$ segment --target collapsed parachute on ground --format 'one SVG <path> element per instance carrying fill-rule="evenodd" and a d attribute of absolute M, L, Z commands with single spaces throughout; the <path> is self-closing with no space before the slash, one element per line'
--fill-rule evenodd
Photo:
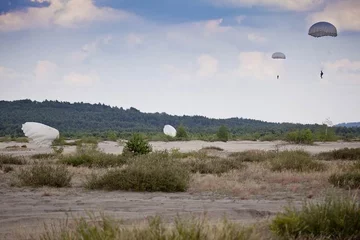
<path fill-rule="evenodd" d="M 56 129 L 40 123 L 34 122 L 26 122 L 26 123 L 22 125 L 22 131 L 24 132 L 25 136 L 29 138 L 34 142 L 39 145 L 45 145 L 50 146 L 55 139 L 59 137 L 59 131 Z"/>
<path fill-rule="evenodd" d="M 337 31 L 336 27 L 332 24 L 328 22 L 320 22 L 313 24 L 310 28 L 308 34 L 309 35 L 316 38 L 328 36 L 335 37 L 337 37 Z"/>
<path fill-rule="evenodd" d="M 275 52 L 272 56 L 273 59 L 286 59 L 286 57 L 284 53 L 279 52 Z"/>
<path fill-rule="evenodd" d="M 176 132 L 177 132 L 175 128 L 173 126 L 169 125 L 165 125 L 163 129 L 164 134 L 169 136 L 174 137 L 176 136 Z"/>

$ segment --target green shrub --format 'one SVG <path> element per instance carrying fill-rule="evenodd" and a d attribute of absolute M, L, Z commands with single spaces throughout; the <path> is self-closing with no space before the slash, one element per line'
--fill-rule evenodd
<path fill-rule="evenodd" d="M 233 158 L 239 161 L 246 162 L 261 162 L 275 158 L 276 154 L 274 151 L 253 150 L 247 150 L 249 151 L 238 152 L 234 152 L 229 155 L 230 158 Z"/>
<path fill-rule="evenodd" d="M 220 127 L 217 133 L 217 137 L 219 141 L 226 142 L 229 140 L 229 131 L 227 127 L 223 125 L 223 126 Z"/>
<path fill-rule="evenodd" d="M 188 135 L 186 131 L 184 126 L 182 125 L 181 125 L 177 128 L 176 137 L 177 139 L 184 140 L 188 140 Z"/>
<path fill-rule="evenodd" d="M 135 155 L 141 155 L 150 153 L 152 150 L 152 148 L 150 144 L 139 134 L 133 134 L 133 136 L 127 141 L 125 146 L 123 150 L 123 154 L 128 155 L 128 154 Z"/>
<path fill-rule="evenodd" d="M 127 160 L 125 156 L 113 154 L 109 154 L 99 151 L 95 145 L 83 145 L 85 146 L 78 145 L 75 154 L 60 156 L 59 162 L 64 164 L 69 165 L 76 167 L 78 166 L 97 167 L 110 167 L 121 166 L 125 164 Z"/>
<path fill-rule="evenodd" d="M 286 239 L 294 239 L 298 238 L 303 239 L 351 239 L 360 239 L 360 203 L 354 198 L 342 197 L 327 197 L 324 202 L 318 203 L 305 203 L 299 211 L 293 208 L 287 208 L 284 213 L 278 214 L 272 222 L 269 228 L 277 235 L 283 237 Z"/>
<path fill-rule="evenodd" d="M 214 158 L 210 159 L 200 159 L 192 160 L 187 163 L 189 165 L 191 172 L 196 173 L 198 172 L 202 174 L 215 174 L 220 175 L 224 173 L 228 172 L 232 170 L 237 170 L 242 169 L 246 167 L 241 161 L 239 161 L 229 158 L 230 159 L 218 158 Z"/>
<path fill-rule="evenodd" d="M 184 192 L 188 187 L 190 176 L 188 169 L 184 164 L 177 160 L 172 159 L 168 153 L 164 152 L 157 152 L 151 154 L 138 156 L 131 160 L 128 166 L 123 169 L 116 169 L 110 170 L 105 174 L 101 176 L 92 175 L 87 181 L 86 186 L 91 189 L 121 190 L 136 191 L 145 191 L 152 192 L 156 191 L 167 192 Z"/>
<path fill-rule="evenodd" d="M 351 172 L 339 174 L 334 174 L 329 177 L 329 182 L 335 186 L 348 189 L 360 189 L 360 171 L 356 171 L 358 172 Z"/>
<path fill-rule="evenodd" d="M 4 154 L 0 154 L 0 164 L 4 164 L 21 165 L 25 165 L 26 163 L 26 162 L 23 157 L 21 157 L 10 155 Z"/>
<path fill-rule="evenodd" d="M 324 160 L 360 160 L 360 148 L 344 148 L 342 149 L 334 150 L 332 151 L 319 153 L 316 157 L 319 159 Z"/>
<path fill-rule="evenodd" d="M 325 170 L 325 165 L 321 163 L 315 161 L 311 158 L 310 154 L 304 151 L 300 150 L 295 150 L 297 151 L 287 151 L 279 152 L 275 158 L 270 161 L 271 170 L 274 171 L 282 171 L 289 170 L 301 172 L 317 171 L 321 171 Z"/>
<path fill-rule="evenodd" d="M 37 163 L 29 167 L 21 169 L 17 175 L 19 182 L 21 186 L 27 186 L 38 187 L 47 186 L 60 188 L 61 187 L 69 187 L 71 181 L 72 175 L 64 165 L 58 165 L 54 166 L 42 163 Z"/>
<path fill-rule="evenodd" d="M 285 138 L 287 142 L 298 144 L 313 144 L 314 140 L 314 137 L 312 131 L 309 129 L 304 129 L 302 130 L 298 130 L 291 132 L 288 133 Z"/>
<path fill-rule="evenodd" d="M 116 220 L 102 214 L 100 218 L 96 218 L 93 214 L 89 214 L 88 218 L 82 217 L 73 221 L 66 220 L 59 228 L 55 228 L 53 225 L 49 226 L 45 223 L 45 232 L 40 235 L 39 238 L 31 238 L 31 239 L 54 240 L 69 240 L 74 239 L 99 240 L 103 239 L 110 240 L 205 240 L 209 239 L 214 240 L 248 240 L 261 239 L 257 235 L 254 228 L 250 227 L 246 228 L 237 223 L 233 223 L 229 221 L 225 220 L 215 225 L 204 218 L 194 218 L 176 217 L 172 225 L 164 223 L 159 216 L 149 217 L 146 225 L 138 226 L 127 226 Z"/>

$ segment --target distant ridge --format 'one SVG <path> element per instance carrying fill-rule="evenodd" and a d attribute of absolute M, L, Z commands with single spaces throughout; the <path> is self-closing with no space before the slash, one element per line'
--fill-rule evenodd
<path fill-rule="evenodd" d="M 341 123 L 336 125 L 336 126 L 341 127 L 349 127 L 347 128 L 356 127 L 360 127 L 360 122 L 352 122 L 348 123 Z"/>

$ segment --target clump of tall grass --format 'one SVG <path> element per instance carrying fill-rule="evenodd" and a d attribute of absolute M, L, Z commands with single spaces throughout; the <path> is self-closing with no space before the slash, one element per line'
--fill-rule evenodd
<path fill-rule="evenodd" d="M 0 165 L 3 164 L 21 165 L 25 165 L 26 163 L 24 157 L 10 155 L 4 154 L 0 154 Z"/>
<path fill-rule="evenodd" d="M 101 215 L 100 219 L 89 214 L 91 218 L 88 220 L 84 218 L 75 219 L 74 223 L 70 225 L 69 221 L 65 222 L 57 228 L 53 226 L 49 227 L 45 224 L 45 233 L 40 235 L 40 239 L 45 240 L 63 240 L 78 239 L 97 240 L 101 239 L 114 240 L 198 240 L 231 240 L 235 239 L 240 240 L 249 240 L 260 239 L 253 227 L 244 227 L 239 224 L 225 220 L 217 224 L 212 224 L 205 218 L 191 218 L 191 219 L 176 217 L 172 226 L 165 224 L 159 216 L 149 217 L 147 223 L 142 226 L 127 226 L 123 225 L 118 221 L 104 215 Z"/>
<path fill-rule="evenodd" d="M 356 239 L 360 239 L 360 203 L 356 198 L 344 197 L 328 196 L 323 203 L 305 203 L 299 211 L 294 208 L 287 208 L 284 213 L 278 214 L 272 222 L 270 228 L 275 234 L 286 239 Z"/>
<path fill-rule="evenodd" d="M 126 167 L 121 169 L 114 169 L 107 171 L 103 176 L 92 175 L 87 180 L 86 187 L 92 189 L 120 190 L 137 191 L 144 191 L 153 192 L 157 191 L 166 192 L 182 192 L 187 190 L 190 178 L 188 167 L 183 163 L 170 157 L 170 155 L 166 152 L 157 152 L 145 155 L 140 155 L 131 159 Z"/>
<path fill-rule="evenodd" d="M 59 162 L 64 164 L 73 166 L 78 167 L 76 166 L 99 167 L 111 167 L 120 166 L 125 164 L 127 159 L 125 156 L 113 154 L 109 154 L 102 152 L 98 149 L 96 145 L 78 145 L 75 153 L 73 154 L 60 156 Z"/>
<path fill-rule="evenodd" d="M 207 146 L 209 147 L 204 147 L 200 150 L 211 150 L 220 151 L 224 151 L 224 149 L 216 146 Z"/>
<path fill-rule="evenodd" d="M 317 162 L 313 159 L 309 153 L 301 150 L 290 151 L 286 150 L 286 151 L 279 152 L 275 158 L 270 161 L 270 167 L 272 171 L 285 171 L 287 170 L 300 172 L 321 171 L 325 170 L 326 166 L 323 163 Z"/>
<path fill-rule="evenodd" d="M 232 170 L 237 170 L 242 169 L 246 167 L 241 161 L 239 161 L 229 158 L 212 158 L 208 159 L 197 159 L 189 161 L 187 163 L 190 168 L 191 172 L 196 173 L 198 172 L 202 174 L 213 174 L 220 175 L 224 173 L 228 172 Z"/>
<path fill-rule="evenodd" d="M 62 165 L 51 165 L 43 163 L 35 163 L 35 164 L 22 169 L 18 172 L 17 177 L 19 181 L 19 186 L 27 186 L 38 187 L 47 186 L 60 188 L 61 187 L 69 187 L 72 178 L 72 174 L 69 171 L 66 166 Z"/>
<path fill-rule="evenodd" d="M 230 158 L 233 158 L 239 161 L 246 162 L 261 162 L 275 158 L 277 152 L 273 151 L 253 150 L 246 150 L 248 151 L 238 152 L 234 152 L 229 155 Z"/>
<path fill-rule="evenodd" d="M 335 150 L 332 151 L 319 153 L 316 157 L 321 160 L 360 160 L 360 148 L 345 148 L 341 149 Z"/>
<path fill-rule="evenodd" d="M 349 172 L 338 174 L 332 174 L 329 178 L 329 182 L 335 186 L 338 187 L 348 189 L 360 189 L 360 171 L 355 171 L 353 172 Z"/>

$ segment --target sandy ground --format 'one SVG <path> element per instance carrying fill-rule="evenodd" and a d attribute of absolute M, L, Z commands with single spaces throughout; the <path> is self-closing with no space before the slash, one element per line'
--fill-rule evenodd
<path fill-rule="evenodd" d="M 183 152 L 194 151 L 200 150 L 202 148 L 212 146 L 217 146 L 229 152 L 236 152 L 248 150 L 273 150 L 277 148 L 281 150 L 288 149 L 302 149 L 314 154 L 325 151 L 330 151 L 335 149 L 339 149 L 347 147 L 352 148 L 360 148 L 360 142 L 340 142 L 320 143 L 316 143 L 313 145 L 297 145 L 289 144 L 280 141 L 268 142 L 244 141 L 215 142 L 193 141 L 188 141 L 186 142 L 150 142 L 154 150 L 165 150 L 178 149 Z M 32 155 L 38 153 L 52 152 L 52 149 L 47 147 L 40 147 L 32 143 L 26 143 L 27 149 L 13 151 L 5 148 L 12 146 L 20 146 L 25 145 L 22 143 L 9 142 L 7 143 L 0 143 L 0 153 L 10 153 L 16 155 Z M 98 144 L 99 148 L 108 153 L 113 153 L 120 154 L 123 150 L 123 145 L 116 142 L 105 141 Z M 66 146 L 64 153 L 70 153 L 75 151 L 76 147 L 74 146 Z"/>
<path fill-rule="evenodd" d="M 43 188 L 37 189 L 11 187 L 4 177 L 5 173 L 0 172 L 0 239 L 18 239 L 17 234 L 20 228 L 22 232 L 35 232 L 42 231 L 43 223 L 66 218 L 67 213 L 84 215 L 86 211 L 103 212 L 114 217 L 130 222 L 143 220 L 148 216 L 159 215 L 169 220 L 173 218 L 178 214 L 202 214 L 206 212 L 211 219 L 218 219 L 226 215 L 229 219 L 246 223 L 250 223 L 273 216 L 290 203 L 286 197 L 274 198 L 270 199 L 261 197 L 249 199 L 245 199 L 238 196 L 228 195 L 218 195 L 210 192 L 192 191 L 185 193 L 137 193 L 116 191 L 112 192 L 96 191 L 88 191 L 78 186 L 62 189 Z M 193 151 L 209 146 L 215 146 L 223 148 L 227 152 L 235 152 L 253 149 L 272 150 L 278 147 L 282 149 L 302 149 L 314 153 L 347 147 L 360 147 L 360 143 L 318 143 L 312 146 L 285 145 L 280 142 L 213 142 L 192 141 L 188 142 L 150 142 L 155 150 L 173 149 L 177 148 L 183 151 Z M 0 143 L 0 153 L 28 156 L 37 153 L 51 152 L 51 148 L 40 148 L 30 143 L 26 144 L 28 148 L 23 150 L 10 150 L 5 147 L 16 145 L 20 146 L 24 144 L 13 143 Z M 114 142 L 101 142 L 99 147 L 108 153 L 121 153 L 123 147 Z M 275 182 L 270 185 L 278 185 L 281 191 L 283 179 L 298 182 L 302 180 L 302 175 L 297 176 L 289 175 L 281 179 L 268 173 L 268 178 Z M 239 181 L 239 175 L 229 176 L 223 184 L 229 185 L 229 181 Z M 195 184 L 200 190 L 207 179 L 199 178 L 200 183 Z M 297 206 L 301 204 L 300 197 L 292 200 L 291 204 Z M 257 173 L 260 178 L 266 173 L 256 169 L 249 174 Z M 65 153 L 75 152 L 75 147 L 66 147 Z M 313 177 L 317 185 L 318 179 L 308 174 L 307 178 Z M 276 188 L 269 188 L 270 193 Z M 258 191 L 262 191 L 261 185 Z"/>

